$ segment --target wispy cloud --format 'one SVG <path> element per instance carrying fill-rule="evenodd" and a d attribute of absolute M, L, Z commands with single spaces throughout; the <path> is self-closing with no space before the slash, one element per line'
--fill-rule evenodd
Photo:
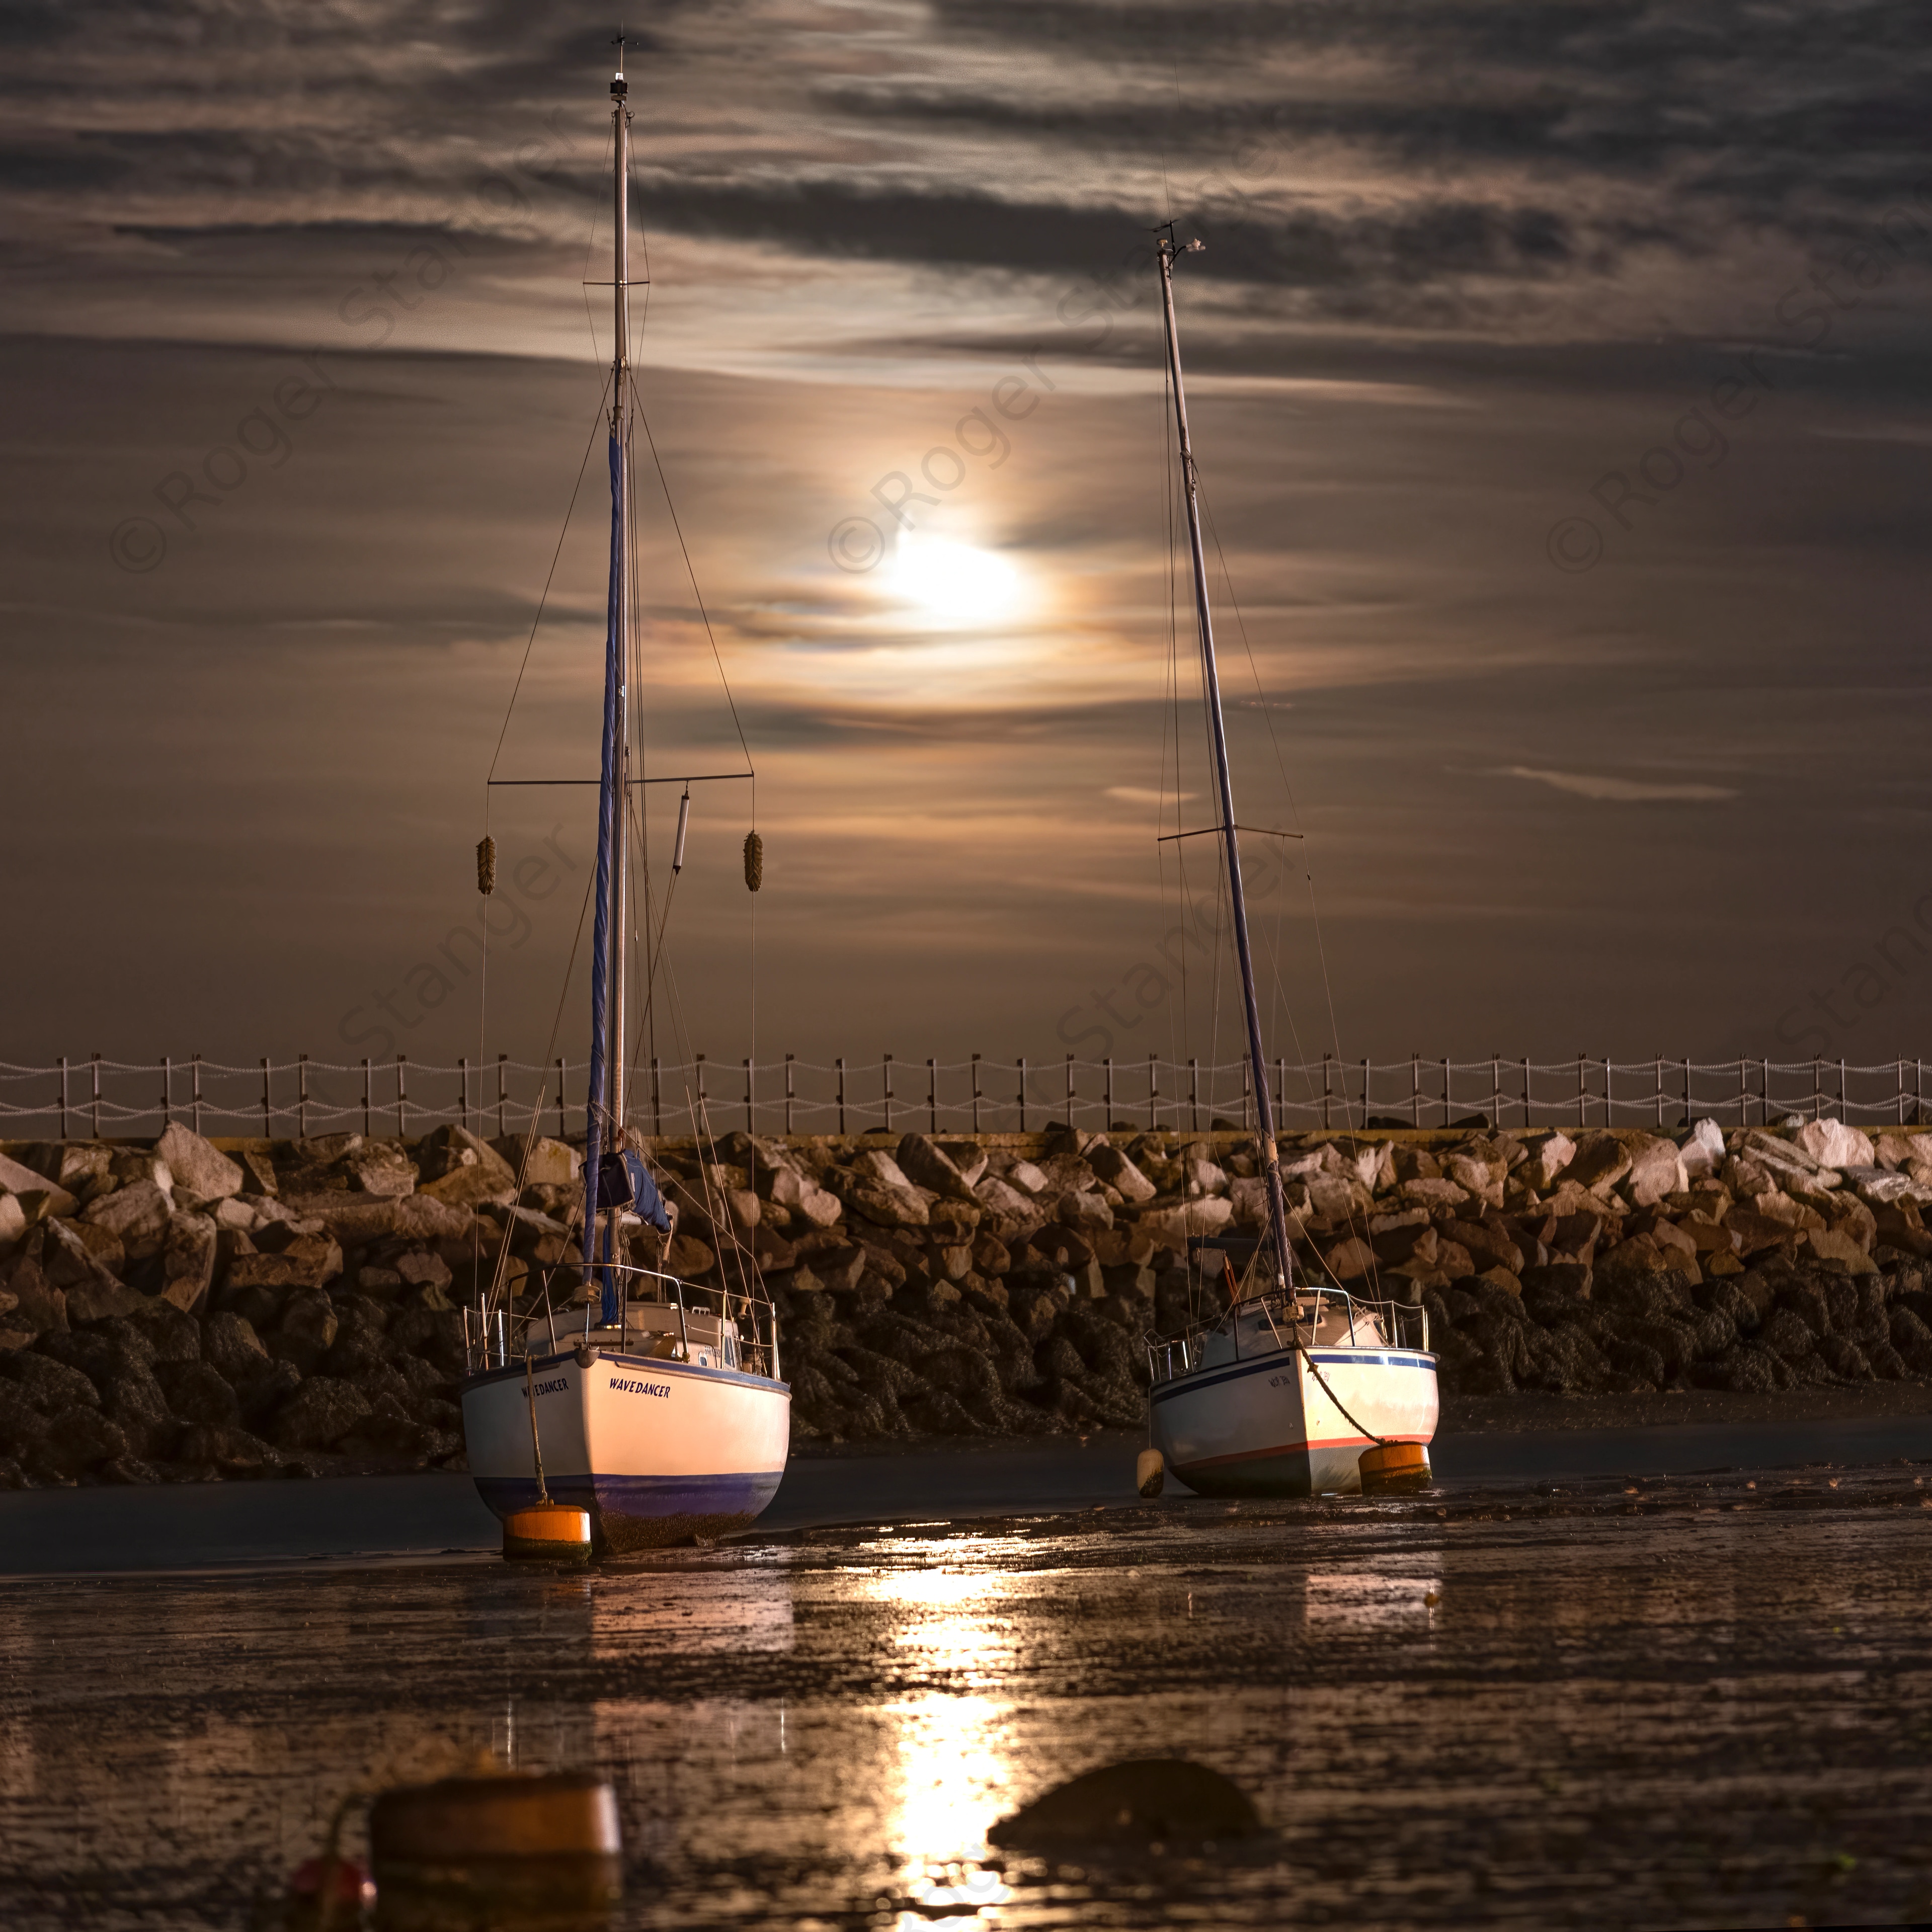
<path fill-rule="evenodd" d="M 1160 805 L 1166 803 L 1173 795 L 1155 789 L 1130 785 L 1106 788 L 1104 796 L 1128 803 Z M 1180 802 L 1193 800 L 1198 794 L 1184 791 L 1178 795 Z"/>
<path fill-rule="evenodd" d="M 1543 783 L 1556 790 L 1592 800 L 1607 802 L 1710 802 L 1734 798 L 1739 795 L 1734 789 L 1702 784 L 1651 784 L 1603 776 L 1514 766 L 1503 769 L 1496 774 Z"/>

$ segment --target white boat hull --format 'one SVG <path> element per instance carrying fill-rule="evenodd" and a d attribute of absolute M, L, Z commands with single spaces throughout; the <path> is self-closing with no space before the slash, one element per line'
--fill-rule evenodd
<path fill-rule="evenodd" d="M 530 1370 L 544 1481 L 551 1498 L 589 1510 L 596 1547 L 615 1551 L 652 1547 L 743 1529 L 767 1507 L 784 1474 L 788 1453 L 790 1393 L 787 1384 L 741 1371 L 618 1352 L 601 1352 L 586 1366 L 572 1350 L 536 1360 Z M 461 1389 L 464 1429 L 470 1468 L 483 1501 L 500 1518 L 538 1499 L 525 1368 L 522 1364 L 472 1375 Z"/>
<path fill-rule="evenodd" d="M 1439 1414 L 1435 1356 L 1386 1344 L 1370 1347 L 1316 1346 L 1305 1357 L 1292 1348 L 1196 1370 L 1154 1386 L 1150 1394 L 1150 1437 L 1173 1475 L 1198 1494 L 1219 1496 L 1283 1496 L 1360 1491 L 1359 1456 L 1376 1441 L 1429 1444 Z M 1310 1358 L 1329 1386 L 1324 1389 L 1310 1366 Z"/>

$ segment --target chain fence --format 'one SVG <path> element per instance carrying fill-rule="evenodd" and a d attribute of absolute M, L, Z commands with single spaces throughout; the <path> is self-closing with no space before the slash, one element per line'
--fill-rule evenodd
<path fill-rule="evenodd" d="M 641 1061 L 630 1074 L 628 1118 L 639 1130 L 667 1136 L 742 1128 L 766 1133 L 1038 1130 L 1055 1121 L 1083 1127 L 1197 1131 L 1254 1126 L 1256 1112 L 1248 1063 L 1163 1059 L 994 1060 L 976 1054 L 964 1060 L 875 1059 Z M 560 1059 L 545 1066 L 509 1058 L 445 1066 L 394 1058 L 343 1063 L 298 1057 L 236 1066 L 192 1057 L 130 1063 L 96 1055 L 38 1067 L 0 1062 L 0 1133 L 10 1138 L 150 1138 L 176 1119 L 214 1136 L 284 1138 L 344 1131 L 407 1138 L 454 1121 L 480 1133 L 569 1132 L 584 1102 L 588 1065 Z M 1325 1057 L 1317 1062 L 1270 1064 L 1276 1123 L 1282 1131 L 1444 1126 L 1480 1120 L 1495 1126 L 1672 1126 L 1704 1115 L 1728 1124 L 1768 1124 L 1792 1114 L 1903 1124 L 1922 1118 L 1923 1060 L 1850 1066 L 1845 1060 L 1523 1060 L 1344 1061 Z"/>

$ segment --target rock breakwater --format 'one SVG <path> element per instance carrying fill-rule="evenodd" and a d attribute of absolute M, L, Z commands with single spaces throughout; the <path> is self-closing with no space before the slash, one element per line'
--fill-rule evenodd
<path fill-rule="evenodd" d="M 176 1124 L 151 1145 L 82 1141 L 11 1145 L 0 1157 L 0 1486 L 462 1465 L 463 1309 L 500 1270 L 522 1311 L 580 1310 L 573 1222 L 582 1208 L 578 1151 L 558 1140 L 488 1142 L 454 1126 L 412 1143 L 359 1137 L 209 1143 Z M 1932 1136 L 1792 1120 L 1780 1127 L 1565 1133 L 1485 1129 L 1288 1136 L 1282 1148 L 1292 1229 L 1304 1268 L 1366 1294 L 1425 1306 L 1446 1394 L 1606 1394 L 1690 1388 L 1756 1392 L 1932 1376 Z M 638 1259 L 716 1287 L 762 1278 L 776 1303 L 799 1439 L 1042 1432 L 1141 1421 L 1148 1329 L 1174 1332 L 1219 1303 L 1182 1264 L 1188 1235 L 1260 1232 L 1266 1209 L 1252 1137 L 1220 1122 L 1210 1132 L 764 1138 L 646 1144 L 680 1220 L 672 1240 L 640 1234 Z"/>

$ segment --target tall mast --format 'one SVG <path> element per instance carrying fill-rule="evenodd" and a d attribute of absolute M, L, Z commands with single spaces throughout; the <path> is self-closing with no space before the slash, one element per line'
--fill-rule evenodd
<path fill-rule="evenodd" d="M 1270 1096 L 1262 1040 L 1234 809 L 1228 748 L 1220 691 L 1199 513 L 1198 480 L 1189 432 L 1173 293 L 1173 271 L 1178 256 L 1204 248 L 1198 238 L 1183 247 L 1174 240 L 1171 223 L 1157 247 L 1168 350 L 1185 497 L 1206 700 L 1211 723 L 1220 808 L 1235 940 L 1241 974 L 1253 1089 L 1257 1100 L 1259 1136 L 1280 1286 L 1286 1288 L 1292 1280 L 1292 1259 Z"/>
<path fill-rule="evenodd" d="M 626 1124 L 627 878 L 629 760 L 628 686 L 630 589 L 628 422 L 629 415 L 628 226 L 630 120 L 623 68 L 623 35 L 617 36 L 618 63 L 612 86 L 614 152 L 614 302 L 611 432 L 617 454 L 616 488 L 622 499 L 614 549 L 613 616 L 616 626 L 618 692 L 615 757 L 617 788 L 612 845 L 612 905 L 608 1060 L 610 1070 L 609 1118 L 616 1130 Z"/>
<path fill-rule="evenodd" d="M 627 676 L 631 623 L 628 428 L 631 406 L 628 361 L 628 118 L 620 34 L 616 72 L 610 85 L 614 139 L 614 339 L 608 455 L 611 495 L 611 524 L 592 973 L 591 1058 L 586 1102 L 583 1244 L 586 1288 L 601 1280 L 602 1319 L 606 1326 L 620 1319 L 622 1297 L 609 1264 L 616 1258 L 614 1216 L 607 1215 L 601 1262 L 598 1248 L 598 1166 L 602 1148 L 616 1145 L 626 1120 L 626 873 L 629 758 Z"/>

